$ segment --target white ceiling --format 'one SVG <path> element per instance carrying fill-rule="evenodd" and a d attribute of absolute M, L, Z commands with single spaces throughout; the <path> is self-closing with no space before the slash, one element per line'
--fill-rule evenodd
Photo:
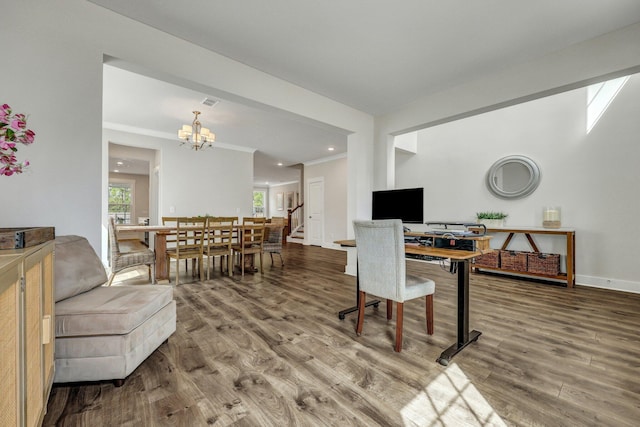
<path fill-rule="evenodd" d="M 179 2 L 144 0 L 90 0 L 94 3 L 350 106 L 375 115 L 394 111 L 417 99 L 476 78 L 541 56 L 640 21 L 640 0 L 547 0 L 525 1 L 501 0 L 401 0 L 328 0 L 312 2 L 296 0 L 183 0 Z M 220 142 L 257 148 L 272 160 L 281 159 L 287 163 L 304 161 L 291 147 L 275 151 L 288 138 L 302 140 L 300 151 L 306 151 L 306 142 L 317 149 L 340 140 L 344 151 L 345 136 L 289 120 L 271 123 L 272 116 L 224 101 L 203 115 L 202 123 L 218 133 Z M 129 103 L 128 97 L 118 98 L 118 107 L 108 108 L 115 116 L 109 117 L 105 108 L 105 122 L 134 116 L 140 121 L 132 126 L 154 129 L 164 123 L 168 128 L 161 132 L 174 132 L 178 124 L 188 121 L 193 102 L 186 102 L 189 95 L 174 88 L 169 91 L 181 102 L 176 104 L 168 95 L 152 109 L 140 109 L 139 99 Z M 256 127 L 238 136 L 223 127 L 232 120 Z M 160 92 L 162 82 L 149 82 L 150 88 L 138 82 L 136 90 Z M 158 122 L 142 117 L 154 113 Z M 265 142 L 266 134 L 279 136 Z M 193 101 L 205 94 L 192 93 Z M 168 127 L 167 117 L 172 117 L 172 128 Z"/>

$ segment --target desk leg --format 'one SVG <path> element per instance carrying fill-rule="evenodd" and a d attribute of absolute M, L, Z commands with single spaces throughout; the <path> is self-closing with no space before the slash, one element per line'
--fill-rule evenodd
<path fill-rule="evenodd" d="M 164 280 L 169 280 L 169 277 L 167 273 L 166 245 L 166 234 L 157 232 L 155 236 L 155 242 L 154 247 L 156 264 L 155 268 L 157 281 Z"/>
<path fill-rule="evenodd" d="M 481 332 L 474 330 L 469 333 L 469 260 L 456 261 L 458 274 L 457 305 L 457 342 L 443 352 L 437 360 L 437 362 L 444 366 L 448 365 L 449 361 L 459 352 L 471 343 L 477 340 L 481 334 Z"/>
<path fill-rule="evenodd" d="M 338 314 L 339 320 L 344 320 L 346 315 L 354 312 L 359 310 L 359 268 L 357 264 L 356 266 L 357 270 L 356 275 L 356 306 L 351 307 L 340 311 Z M 366 302 L 365 307 L 373 306 L 377 309 L 381 301 L 377 300 Z"/>

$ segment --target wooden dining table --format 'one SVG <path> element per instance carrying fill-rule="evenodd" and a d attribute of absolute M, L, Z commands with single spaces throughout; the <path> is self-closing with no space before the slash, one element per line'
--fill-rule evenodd
<path fill-rule="evenodd" d="M 155 233 L 154 245 L 155 257 L 155 263 L 156 281 L 169 281 L 168 267 L 168 258 L 166 254 L 167 250 L 167 237 L 177 231 L 175 225 L 116 225 L 117 232 L 144 232 Z M 254 256 L 247 256 L 245 267 L 245 271 L 255 271 L 254 260 Z M 238 230 L 242 229 L 242 225 L 236 225 L 234 228 Z"/>

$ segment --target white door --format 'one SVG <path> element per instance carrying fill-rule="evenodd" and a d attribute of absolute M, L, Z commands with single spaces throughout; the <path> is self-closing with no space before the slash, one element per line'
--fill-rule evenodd
<path fill-rule="evenodd" d="M 309 205 L 307 210 L 307 218 L 305 222 L 305 234 L 308 235 L 308 244 L 322 246 L 323 242 L 323 238 L 324 218 L 323 214 L 324 210 L 324 183 L 323 178 L 315 178 L 309 180 L 308 189 L 308 193 Z"/>

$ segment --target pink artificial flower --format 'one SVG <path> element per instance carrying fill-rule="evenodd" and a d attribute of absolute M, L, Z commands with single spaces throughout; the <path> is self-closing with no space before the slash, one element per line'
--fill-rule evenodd
<path fill-rule="evenodd" d="M 14 150 L 16 145 L 14 142 L 10 142 L 5 140 L 0 139 L 0 149 L 7 150 Z"/>
<path fill-rule="evenodd" d="M 26 122 L 24 118 L 24 115 L 18 114 L 16 114 L 12 120 L 11 119 L 10 126 L 11 128 L 17 131 L 26 127 Z"/>
<path fill-rule="evenodd" d="M 27 129 L 24 133 L 22 140 L 23 143 L 26 144 L 30 144 L 34 142 L 35 134 L 32 130 L 28 129 Z"/>
<path fill-rule="evenodd" d="M 0 108 L 0 121 L 5 122 L 7 122 L 8 118 L 11 114 L 11 109 L 9 105 L 7 104 L 3 104 Z"/>

